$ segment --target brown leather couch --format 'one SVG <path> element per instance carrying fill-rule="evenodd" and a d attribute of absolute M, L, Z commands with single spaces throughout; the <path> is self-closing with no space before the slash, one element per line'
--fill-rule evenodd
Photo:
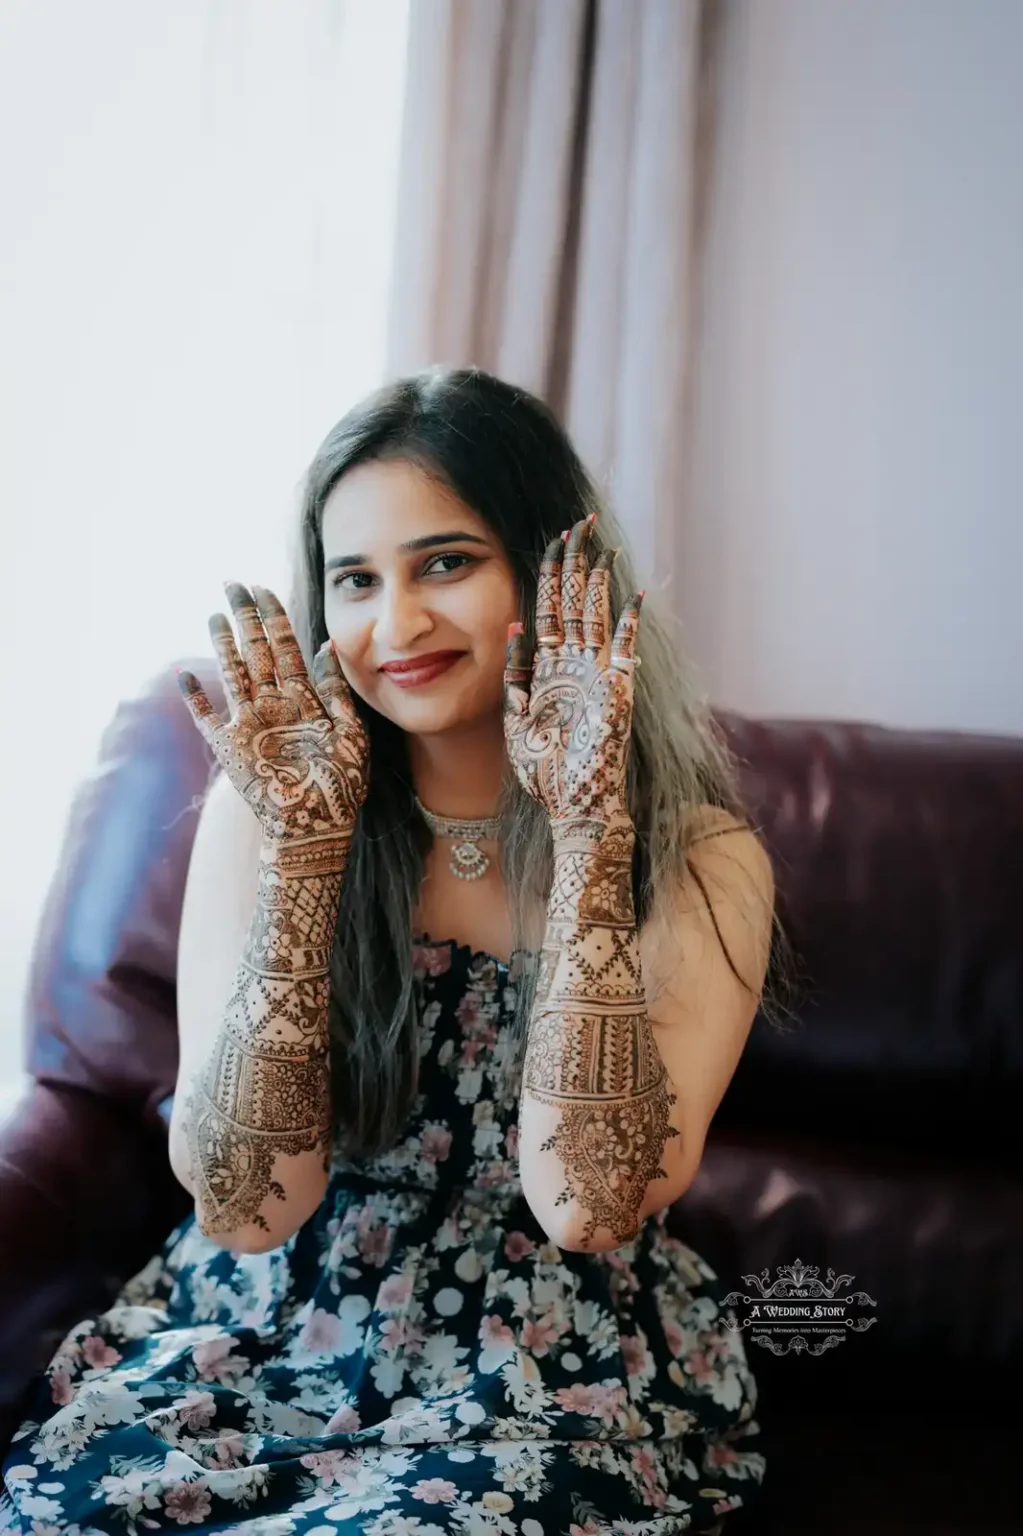
<path fill-rule="evenodd" d="M 780 913 L 801 967 L 793 1027 L 781 1035 L 759 1020 L 714 1124 L 698 1180 L 669 1215 L 671 1224 L 737 1293 L 799 1261 L 870 1296 L 872 1325 L 820 1353 L 749 1341 L 769 1464 L 758 1510 L 725 1521 L 734 1536 L 885 1536 L 885 1532 L 1004 1533 L 1023 1531 L 1023 1484 L 1018 1447 L 1023 1385 L 1023 739 L 800 720 L 758 721 L 719 711 L 718 718 L 742 761 L 746 794 L 775 858 Z M 77 792 L 36 942 L 27 1001 L 27 1094 L 0 1128 L 0 1445 L 6 1445 L 29 1378 L 46 1363 L 70 1324 L 104 1307 L 189 1208 L 166 1162 L 167 1116 L 176 1073 L 175 952 L 185 870 L 211 759 L 181 702 L 173 667 L 118 710 L 105 735 L 97 768 Z M 211 660 L 187 660 L 217 703 L 223 699 Z"/>

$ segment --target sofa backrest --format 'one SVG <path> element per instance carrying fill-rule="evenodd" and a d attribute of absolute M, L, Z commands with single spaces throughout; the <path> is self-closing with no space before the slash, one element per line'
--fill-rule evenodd
<path fill-rule="evenodd" d="M 759 1017 L 715 1124 L 790 1137 L 802 1133 L 857 1142 L 891 1141 L 959 1155 L 968 1149 L 1020 1164 L 1023 1051 L 1023 740 L 967 733 L 900 731 L 867 724 L 805 720 L 757 720 L 719 709 L 715 718 L 740 761 L 745 798 L 774 858 L 780 916 L 799 964 L 793 1019 L 783 1034 Z M 214 759 L 188 716 L 172 666 L 119 708 L 104 735 L 97 764 L 72 801 L 60 860 L 39 924 L 26 994 L 28 1069 L 38 1080 L 104 1093 L 150 1118 L 165 1118 L 176 1075 L 176 953 L 183 889 L 201 801 L 215 770 Z M 184 659 L 222 711 L 223 694 L 214 661 Z"/>

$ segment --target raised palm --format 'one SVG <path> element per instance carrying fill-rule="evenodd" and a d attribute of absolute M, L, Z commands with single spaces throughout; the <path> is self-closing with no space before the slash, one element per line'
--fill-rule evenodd
<path fill-rule="evenodd" d="M 329 640 L 312 662 L 315 685 L 310 680 L 287 614 L 275 595 L 267 589 L 228 582 L 225 589 L 238 625 L 240 652 L 227 617 L 220 612 L 210 618 L 210 631 L 232 716 L 222 721 L 193 673 L 180 671 L 179 683 L 195 723 L 231 782 L 251 807 L 270 842 L 290 842 L 349 837 L 368 790 L 369 739 Z"/>
<path fill-rule="evenodd" d="M 575 524 L 568 536 L 552 540 L 545 553 L 538 584 L 536 620 L 537 650 L 530 663 L 526 639 L 520 632 L 509 639 L 505 679 L 505 734 L 510 759 L 521 785 L 548 810 L 553 827 L 580 818 L 612 825 L 627 819 L 626 770 L 632 722 L 634 651 L 642 592 L 626 603 L 612 637 L 609 588 L 614 551 L 601 552 L 588 573 L 585 545 L 593 519 Z"/>

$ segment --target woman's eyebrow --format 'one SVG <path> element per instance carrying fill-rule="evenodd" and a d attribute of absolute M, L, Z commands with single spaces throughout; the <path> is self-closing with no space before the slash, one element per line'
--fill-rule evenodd
<path fill-rule="evenodd" d="M 398 546 L 401 551 L 415 552 L 453 542 L 469 542 L 487 546 L 487 540 L 471 533 L 458 530 L 421 536 L 405 542 Z M 325 573 L 333 569 L 370 563 L 370 557 L 364 554 L 353 554 L 343 556 L 333 557 L 325 563 Z"/>

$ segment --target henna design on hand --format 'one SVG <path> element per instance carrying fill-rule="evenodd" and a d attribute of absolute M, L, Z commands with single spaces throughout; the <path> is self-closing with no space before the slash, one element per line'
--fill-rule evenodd
<path fill-rule="evenodd" d="M 635 1236 L 648 1183 L 667 1174 L 659 1164 L 666 1141 L 679 1133 L 669 1122 L 670 1107 L 676 1102 L 647 1017 L 631 888 L 632 835 L 622 828 L 604 834 L 597 844 L 586 832 L 556 844 L 555 869 L 541 969 L 544 985 L 538 993 L 527 1036 L 522 1084 L 536 1099 L 560 1109 L 558 1128 L 539 1148 L 557 1152 L 568 1182 L 555 1201 L 556 1207 L 572 1199 L 588 1214 L 581 1240 L 586 1243 L 599 1227 L 607 1227 L 619 1243 Z"/>
<path fill-rule="evenodd" d="M 666 1141 L 679 1133 L 668 1120 L 675 1099 L 647 1017 L 632 890 L 632 854 L 636 836 L 626 802 L 626 770 L 632 717 L 634 652 L 642 592 L 627 602 L 612 638 L 609 590 L 614 551 L 601 552 L 587 576 L 585 546 L 592 518 L 576 524 L 566 542 L 554 539 L 546 550 L 537 589 L 536 648 L 531 667 L 520 625 L 510 637 L 505 675 L 505 729 L 510 759 L 520 783 L 549 812 L 555 844 L 554 876 L 525 1052 L 522 1090 L 559 1110 L 558 1128 L 538 1149 L 558 1153 L 567 1180 L 554 1205 L 575 1202 L 586 1214 L 583 1244 L 605 1226 L 619 1243 L 634 1237 L 648 1182 L 667 1175 L 660 1162 Z"/>
<path fill-rule="evenodd" d="M 611 638 L 609 602 L 610 567 L 616 551 L 601 552 L 587 578 L 584 547 L 590 520 L 575 525 L 567 542 L 552 540 L 545 553 L 538 584 L 536 627 L 537 649 L 530 667 L 525 637 L 519 632 L 510 637 L 506 664 L 504 725 L 509 757 L 521 785 L 548 810 L 555 832 L 564 821 L 590 817 L 611 825 L 628 819 L 625 789 L 627 757 L 632 722 L 634 650 L 642 593 L 627 603 Z"/>
<path fill-rule="evenodd" d="M 328 1019 L 330 952 L 354 822 L 368 790 L 368 737 L 329 641 L 316 656 L 312 686 L 286 613 L 272 591 L 230 583 L 226 589 L 240 630 L 241 655 L 225 615 L 213 615 L 209 627 L 233 717 L 221 722 L 193 674 L 181 672 L 178 679 L 192 717 L 229 778 L 258 817 L 263 833 L 257 903 L 221 1029 L 185 1103 L 183 1122 L 200 1227 L 206 1234 L 234 1231 L 248 1224 L 270 1231 L 262 1208 L 268 1196 L 286 1200 L 285 1189 L 273 1174 L 278 1156 L 320 1153 L 326 1172 L 332 1148 Z"/>
<path fill-rule="evenodd" d="M 241 648 L 240 655 L 228 619 L 220 613 L 211 616 L 210 633 L 232 715 L 226 723 L 218 717 L 193 673 L 181 672 L 178 681 L 195 723 L 226 774 L 257 816 L 267 840 L 287 842 L 325 839 L 331 847 L 320 851 L 327 855 L 349 837 L 368 790 L 368 736 L 329 640 L 312 663 L 317 686 L 311 683 L 288 617 L 274 593 L 255 586 L 256 599 L 239 583 L 227 583 L 226 591 L 238 624 Z"/>
<path fill-rule="evenodd" d="M 332 1145 L 328 1034 L 329 956 L 343 874 L 338 873 L 291 875 L 273 849 L 263 848 L 257 905 L 221 1031 L 186 1103 L 184 1118 L 194 1190 L 205 1234 L 233 1231 L 247 1224 L 270 1231 L 261 1209 L 268 1194 L 284 1200 L 285 1190 L 272 1175 L 277 1156 L 320 1152 L 327 1170 Z"/>

